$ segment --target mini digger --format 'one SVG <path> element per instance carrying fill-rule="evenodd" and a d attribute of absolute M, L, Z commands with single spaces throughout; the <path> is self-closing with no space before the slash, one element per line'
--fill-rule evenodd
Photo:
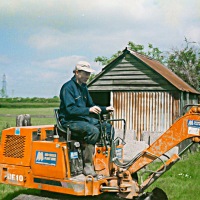
<path fill-rule="evenodd" d="M 58 120 L 58 114 L 59 110 L 55 109 L 56 125 L 30 126 L 13 127 L 2 130 L 0 150 L 0 183 L 20 186 L 64 194 L 80 196 L 95 196 L 104 193 L 117 193 L 120 198 L 129 199 L 152 199 L 150 194 L 144 191 L 163 174 L 173 166 L 176 162 L 180 160 L 180 156 L 195 143 L 200 143 L 200 104 L 195 105 L 188 105 L 184 107 L 183 113 L 166 132 L 163 133 L 155 142 L 128 161 L 124 161 L 123 156 L 123 148 L 125 144 L 125 127 L 126 123 L 124 119 L 106 119 L 99 118 L 102 124 L 103 119 L 108 123 L 113 123 L 121 120 L 124 124 L 124 129 L 121 137 L 115 137 L 113 132 L 109 141 L 106 137 L 105 130 L 101 130 L 101 137 L 99 141 L 95 146 L 95 153 L 93 159 L 95 170 L 98 175 L 94 177 L 90 175 L 84 176 L 82 172 L 84 163 L 82 157 L 81 142 L 72 140 L 70 136 L 72 133 L 68 130 L 63 129 Z M 168 151 L 186 139 L 190 139 L 191 143 L 181 152 L 173 155 L 160 165 L 163 165 L 151 173 L 141 184 L 138 180 L 137 172 L 145 167 L 163 155 Z"/>

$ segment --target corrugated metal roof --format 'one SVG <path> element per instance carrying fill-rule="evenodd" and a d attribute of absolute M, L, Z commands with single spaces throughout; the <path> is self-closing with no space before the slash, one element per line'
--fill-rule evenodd
<path fill-rule="evenodd" d="M 103 71 L 99 73 L 88 85 L 88 87 L 92 86 L 92 82 L 93 84 L 98 78 L 102 76 L 104 72 L 110 68 L 110 66 L 111 66 L 124 56 L 127 53 L 129 53 L 137 58 L 148 66 L 152 69 L 154 70 L 162 76 L 179 90 L 182 91 L 198 94 L 200 94 L 200 93 L 185 82 L 179 77 L 169 69 L 159 62 L 160 61 L 155 60 L 143 55 L 125 48 L 123 51 L 122 55 L 121 55 L 106 66 L 101 70 Z"/>
<path fill-rule="evenodd" d="M 200 92 L 199 92 L 193 88 L 184 81 L 168 68 L 166 67 L 158 61 L 153 59 L 148 58 L 148 57 L 133 51 L 129 50 L 130 49 L 126 49 L 125 48 L 124 53 L 127 51 L 131 53 L 131 54 L 135 56 L 149 66 L 154 70 L 164 77 L 166 79 L 178 89 L 182 91 L 189 92 L 193 93 L 200 94 Z"/>

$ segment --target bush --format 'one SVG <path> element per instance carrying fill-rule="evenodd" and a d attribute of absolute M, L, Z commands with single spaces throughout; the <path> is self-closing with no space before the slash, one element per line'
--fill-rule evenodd
<path fill-rule="evenodd" d="M 55 96 L 52 98 L 40 98 L 36 97 L 30 98 L 29 97 L 25 98 L 18 97 L 12 98 L 0 98 L 0 104 L 4 102 L 9 103 L 17 103 L 21 102 L 26 103 L 34 102 L 43 103 L 59 103 L 60 99 L 59 101 L 59 97 Z"/>
<path fill-rule="evenodd" d="M 52 98 L 40 98 L 36 97 L 30 98 L 22 98 L 18 97 L 14 98 L 0 98 L 0 108 L 40 108 L 45 107 L 43 108 L 50 107 L 58 107 L 59 105 L 59 97 L 56 97 L 56 96 Z"/>

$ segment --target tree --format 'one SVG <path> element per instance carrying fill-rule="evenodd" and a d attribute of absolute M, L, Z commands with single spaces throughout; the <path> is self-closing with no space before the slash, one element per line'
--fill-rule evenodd
<path fill-rule="evenodd" d="M 128 46 L 129 49 L 131 50 L 152 58 L 159 61 L 163 64 L 165 65 L 186 82 L 191 86 L 200 91 L 200 49 L 194 46 L 195 42 L 189 42 L 185 37 L 186 46 L 182 49 L 173 49 L 170 51 L 166 52 L 162 52 L 158 47 L 154 47 L 153 45 L 149 43 L 148 46 L 147 51 L 143 45 L 139 45 L 129 41 Z M 115 58 L 122 54 L 122 53 L 123 52 L 119 51 L 117 53 L 112 55 L 110 59 L 104 56 L 95 58 L 95 61 L 101 63 L 102 65 L 106 65 L 113 61 Z"/>
<path fill-rule="evenodd" d="M 108 58 L 104 56 L 100 57 L 99 55 L 96 59 L 95 57 L 95 62 L 98 62 L 102 64 L 102 65 L 106 65 L 110 63 L 115 59 L 122 54 L 122 51 L 118 51 L 118 52 L 114 54 L 109 58 Z"/>
<path fill-rule="evenodd" d="M 130 41 L 129 40 L 128 47 L 131 50 L 139 53 L 152 58 L 157 60 L 163 63 L 164 63 L 165 60 L 164 59 L 163 52 L 158 49 L 157 47 L 153 47 L 153 45 L 149 43 L 148 46 L 148 51 L 146 52 L 143 45 L 139 45 L 134 43 Z M 102 65 L 106 65 L 110 63 L 116 58 L 123 53 L 121 52 L 123 51 L 118 51 L 118 52 L 112 55 L 111 58 L 108 58 L 104 56 L 100 57 L 99 55 L 96 59 L 95 57 L 95 62 L 98 62 L 102 64 Z"/>
<path fill-rule="evenodd" d="M 96 75 L 97 74 L 92 73 L 94 74 L 91 74 L 87 82 L 88 83 L 94 79 Z"/>
<path fill-rule="evenodd" d="M 180 77 L 186 82 L 197 90 L 199 90 L 200 92 L 200 49 L 195 47 L 195 42 L 190 42 L 185 38 L 186 45 L 181 49 L 172 49 L 172 52 L 170 52 L 167 61 L 167 66 L 176 74 Z"/>

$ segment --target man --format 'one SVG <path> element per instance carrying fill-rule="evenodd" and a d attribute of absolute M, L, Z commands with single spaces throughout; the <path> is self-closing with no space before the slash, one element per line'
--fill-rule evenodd
<path fill-rule="evenodd" d="M 97 176 L 94 170 L 93 161 L 94 146 L 99 139 L 100 135 L 100 125 L 98 119 L 90 117 L 90 114 L 98 114 L 96 115 L 107 113 L 110 111 L 114 111 L 114 108 L 111 106 L 106 107 L 98 106 L 94 104 L 90 95 L 88 91 L 86 83 L 90 76 L 91 72 L 95 72 L 91 68 L 89 62 L 81 61 L 77 63 L 73 72 L 75 74 L 70 81 L 66 82 L 62 87 L 60 93 L 60 109 L 59 118 L 62 126 L 66 128 L 69 124 L 69 128 L 72 133 L 72 138 L 82 141 L 86 141 L 85 150 L 83 151 L 84 163 L 84 167 L 83 174 L 88 175 Z M 106 123 L 106 129 L 109 136 L 111 129 L 110 124 Z"/>

